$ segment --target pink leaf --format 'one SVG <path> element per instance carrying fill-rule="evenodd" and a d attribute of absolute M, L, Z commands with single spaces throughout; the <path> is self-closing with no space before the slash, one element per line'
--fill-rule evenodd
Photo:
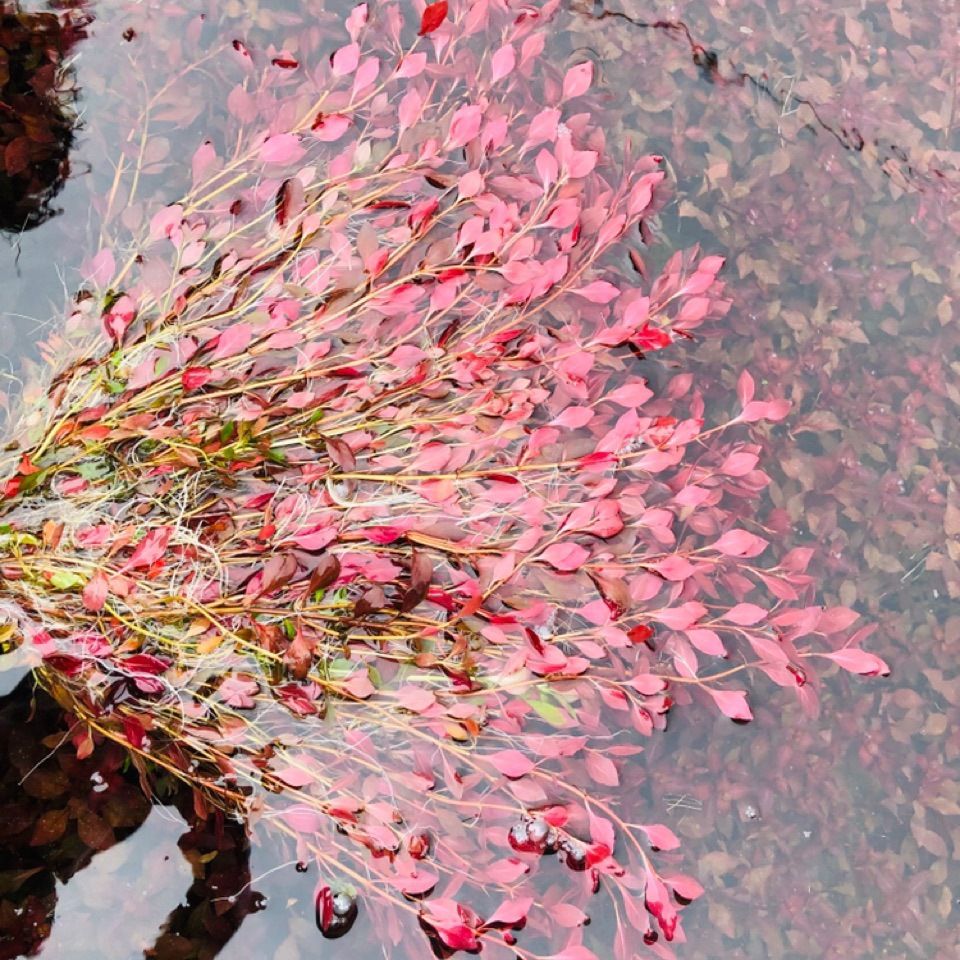
<path fill-rule="evenodd" d="M 426 66 L 427 60 L 427 55 L 423 52 L 417 52 L 404 57 L 397 69 L 397 76 L 406 79 L 411 79 L 422 73 Z"/>
<path fill-rule="evenodd" d="M 564 409 L 551 423 L 558 426 L 574 429 L 584 426 L 592 420 L 594 416 L 594 411 L 587 407 L 571 406 Z"/>
<path fill-rule="evenodd" d="M 588 60 L 569 69 L 565 75 L 563 82 L 563 98 L 567 99 L 581 95 L 589 89 L 593 78 L 593 63 Z"/>
<path fill-rule="evenodd" d="M 281 819 L 296 832 L 309 836 L 316 834 L 322 827 L 324 821 L 320 814 L 306 806 L 295 806 L 283 811 L 280 815 Z"/>
<path fill-rule="evenodd" d="M 536 168 L 545 191 L 554 183 L 559 179 L 559 166 L 555 157 L 548 149 L 541 149 L 538 154 L 535 163 Z M 579 289 L 574 292 L 584 295 Z"/>
<path fill-rule="evenodd" d="M 451 121 L 449 132 L 450 144 L 453 148 L 464 146 L 478 135 L 482 119 L 482 110 L 478 105 L 468 104 L 460 107 L 455 113 Z"/>
<path fill-rule="evenodd" d="M 418 896 L 426 893 L 433 889 L 439 881 L 439 876 L 434 872 L 424 869 L 418 869 L 414 874 L 393 879 L 393 883 L 402 893 L 412 896 Z"/>
<path fill-rule="evenodd" d="M 721 618 L 725 620 L 741 626 L 751 626 L 761 621 L 767 617 L 768 613 L 765 609 L 754 604 L 746 603 L 742 603 L 734 606 Z"/>
<path fill-rule="evenodd" d="M 679 840 L 673 832 L 668 827 L 658 824 L 652 825 L 641 825 L 640 828 L 645 834 L 650 844 L 654 847 L 662 851 L 668 851 L 676 849 L 681 845 Z"/>
<path fill-rule="evenodd" d="M 762 553 L 770 543 L 766 540 L 743 530 L 736 529 L 725 532 L 713 545 L 713 549 L 727 556 L 744 557 L 755 557 Z"/>
<path fill-rule="evenodd" d="M 653 397 L 653 391 L 648 388 L 645 382 L 638 381 L 620 387 L 605 395 L 604 399 L 618 404 L 627 408 L 634 408 L 640 406 Z"/>
<path fill-rule="evenodd" d="M 825 609 L 820 618 L 817 628 L 818 632 L 828 635 L 848 629 L 860 617 L 857 612 L 847 607 L 839 606 Z"/>
<path fill-rule="evenodd" d="M 554 954 L 547 958 L 547 960 L 597 960 L 596 956 L 592 951 L 581 945 L 573 945 L 567 947 L 559 953 Z"/>
<path fill-rule="evenodd" d="M 652 565 L 661 576 L 670 581 L 679 582 L 687 579 L 696 571 L 694 565 L 684 557 L 674 554 Z"/>
<path fill-rule="evenodd" d="M 514 70 L 516 63 L 516 55 L 513 45 L 508 43 L 500 48 L 491 58 L 491 82 L 495 83 L 506 77 Z"/>
<path fill-rule="evenodd" d="M 572 904 L 568 903 L 553 904 L 550 908 L 550 916 L 551 920 L 560 926 L 566 928 L 573 928 L 584 925 L 589 919 L 588 915 L 584 911 Z"/>
<path fill-rule="evenodd" d="M 545 108 L 536 115 L 531 122 L 527 136 L 526 147 L 530 147 L 542 142 L 553 142 L 556 138 L 561 114 L 558 108 Z"/>
<path fill-rule="evenodd" d="M 401 131 L 413 126 L 418 121 L 423 105 L 423 97 L 415 88 L 411 87 L 406 92 L 400 102 L 398 109 L 398 117 Z"/>
<path fill-rule="evenodd" d="M 567 542 L 550 545 L 541 555 L 541 559 L 556 569 L 565 572 L 571 572 L 579 569 L 590 556 L 590 551 L 578 544 Z"/>
<path fill-rule="evenodd" d="M 729 454 L 724 460 L 718 469 L 719 472 L 728 476 L 733 476 L 737 477 L 747 475 L 756 468 L 759 458 L 756 454 L 740 451 L 736 451 Z"/>
<path fill-rule="evenodd" d="M 485 869 L 484 874 L 487 879 L 494 883 L 501 884 L 509 884 L 517 881 L 529 871 L 529 867 L 516 858 L 505 858 L 493 862 Z"/>
<path fill-rule="evenodd" d="M 213 361 L 227 358 L 243 352 L 250 343 L 253 337 L 253 329 L 249 324 L 238 323 L 226 329 L 220 334 L 215 351 L 212 356 Z"/>
<path fill-rule="evenodd" d="M 678 606 L 657 611 L 654 615 L 657 620 L 672 629 L 683 630 L 691 626 L 707 612 L 707 608 L 702 604 L 696 601 L 690 601 Z"/>
<path fill-rule="evenodd" d="M 755 422 L 761 420 L 767 420 L 774 422 L 781 420 L 788 414 L 792 406 L 790 401 L 783 399 L 776 399 L 768 402 L 753 401 L 745 405 L 739 419 L 744 422 Z"/>
<path fill-rule="evenodd" d="M 483 191 L 484 187 L 484 179 L 478 170 L 471 170 L 461 177 L 458 184 L 458 194 L 461 199 L 468 199 L 477 195 Z"/>
<path fill-rule="evenodd" d="M 429 709 L 437 703 L 436 698 L 430 690 L 414 685 L 407 685 L 397 691 L 397 701 L 400 706 L 412 712 L 420 714 Z"/>
<path fill-rule="evenodd" d="M 843 649 L 821 655 L 826 658 L 831 660 L 845 670 L 854 673 L 866 676 L 887 676 L 890 672 L 888 664 L 881 658 L 875 655 L 857 648 L 843 648 Z"/>
<path fill-rule="evenodd" d="M 260 146 L 260 158 L 263 163 L 285 164 L 291 164 L 300 160 L 304 155 L 305 151 L 300 142 L 300 138 L 296 134 L 290 133 L 282 133 L 270 137 Z"/>
<path fill-rule="evenodd" d="M 107 578 L 99 569 L 84 587 L 82 594 L 83 603 L 86 609 L 95 612 L 103 609 L 109 589 L 109 583 Z"/>
<path fill-rule="evenodd" d="M 587 772 L 596 783 L 606 786 L 618 786 L 620 782 L 619 774 L 613 761 L 597 752 L 591 752 L 586 755 L 585 765 Z"/>
<path fill-rule="evenodd" d="M 457 923 L 447 926 L 441 926 L 436 928 L 440 938 L 446 946 L 455 951 L 462 950 L 475 953 L 479 948 L 479 943 L 475 931 L 469 926 L 463 923 Z"/>
<path fill-rule="evenodd" d="M 574 179 L 584 177 L 591 173 L 595 167 L 598 159 L 598 152 L 589 150 L 587 151 L 573 151 L 568 160 L 566 165 L 569 176 Z"/>
<path fill-rule="evenodd" d="M 321 117 L 313 123 L 311 129 L 315 138 L 322 142 L 333 142 L 340 138 L 350 126 L 350 118 L 341 114 L 334 114 Z"/>
<path fill-rule="evenodd" d="M 684 875 L 677 875 L 669 877 L 664 877 L 664 882 L 672 888 L 677 896 L 687 901 L 692 901 L 703 895 L 704 889 L 700 883 L 691 877 Z"/>
<path fill-rule="evenodd" d="M 620 291 L 614 284 L 601 280 L 596 280 L 582 287 L 572 290 L 572 292 L 588 300 L 593 303 L 602 304 L 608 303 L 620 295 Z"/>
<path fill-rule="evenodd" d="M 686 636 L 697 650 L 709 655 L 722 657 L 726 655 L 726 651 L 717 633 L 713 630 L 701 628 L 686 630 Z"/>
<path fill-rule="evenodd" d="M 485 922 L 484 926 L 492 926 L 497 924 L 512 927 L 522 922 L 526 917 L 534 901 L 531 897 L 504 900 Z"/>
<path fill-rule="evenodd" d="M 502 774 L 508 778 L 515 779 L 522 777 L 535 767 L 534 762 L 519 751 L 514 749 L 506 749 L 486 756 L 487 760 Z"/>
<path fill-rule="evenodd" d="M 87 277 L 98 287 L 106 287 L 115 274 L 115 260 L 112 251 L 107 248 L 103 248 L 95 255 L 89 263 L 86 273 Z"/>
<path fill-rule="evenodd" d="M 666 689 L 667 683 L 662 677 L 651 674 L 638 674 L 628 681 L 629 685 L 643 695 L 648 696 L 656 695 Z"/>
<path fill-rule="evenodd" d="M 353 697 L 362 700 L 367 699 L 375 693 L 375 688 L 370 679 L 366 668 L 350 676 L 342 685 L 343 689 Z"/>
<path fill-rule="evenodd" d="M 360 50 L 359 45 L 354 42 L 337 50 L 332 56 L 331 65 L 334 76 L 346 76 L 353 73 L 356 69 L 359 62 Z"/>
<path fill-rule="evenodd" d="M 717 706 L 724 715 L 735 720 L 748 721 L 753 719 L 753 715 L 748 704 L 745 691 L 733 690 L 709 690 Z"/>
<path fill-rule="evenodd" d="M 198 147 L 193 156 L 191 162 L 192 181 L 196 186 L 202 179 L 212 168 L 215 164 L 217 159 L 216 151 L 211 141 L 207 140 Z"/>
<path fill-rule="evenodd" d="M 316 776 L 303 768 L 290 765 L 274 772 L 274 777 L 292 788 L 301 788 L 316 781 Z"/>

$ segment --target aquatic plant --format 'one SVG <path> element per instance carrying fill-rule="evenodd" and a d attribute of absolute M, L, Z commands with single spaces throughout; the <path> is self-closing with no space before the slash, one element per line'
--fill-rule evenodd
<path fill-rule="evenodd" d="M 771 543 L 752 511 L 767 482 L 751 425 L 784 419 L 791 404 L 757 392 L 747 371 L 725 410 L 707 410 L 693 375 L 650 364 L 649 354 L 681 351 L 701 323 L 728 310 L 719 257 L 681 250 L 656 271 L 645 244 L 666 186 L 662 159 L 605 140 L 590 60 L 556 69 L 541 56 L 556 3 L 521 7 L 438 2 L 412 20 L 395 4 L 354 9 L 330 58 L 306 65 L 279 50 L 254 90 L 238 85 L 229 106 L 236 125 L 231 148 L 205 141 L 191 159 L 192 185 L 179 202 L 155 210 L 139 234 L 100 249 L 63 328 L 46 343 L 47 379 L 26 389 L 6 454 L 1 611 L 43 684 L 76 720 L 72 740 L 81 759 L 104 737 L 125 745 L 147 784 L 159 768 L 193 785 L 197 814 L 222 806 L 290 840 L 300 860 L 317 862 L 316 923 L 328 938 L 348 932 L 361 901 L 378 916 L 378 934 L 398 950 L 410 924 L 421 927 L 435 954 L 589 960 L 583 929 L 602 890 L 616 919 L 614 942 L 594 946 L 604 956 L 628 957 L 640 939 L 658 957 L 683 938 L 679 911 L 702 891 L 696 881 L 665 866 L 679 841 L 666 825 L 633 823 L 618 797 L 640 774 L 641 738 L 665 727 L 670 710 L 698 700 L 738 723 L 752 719 L 742 678 L 758 670 L 816 710 L 818 659 L 870 676 L 887 667 L 861 647 L 853 610 L 807 606 L 809 548 L 763 562 Z M 227 53 L 257 72 L 250 49 L 238 39 Z"/>

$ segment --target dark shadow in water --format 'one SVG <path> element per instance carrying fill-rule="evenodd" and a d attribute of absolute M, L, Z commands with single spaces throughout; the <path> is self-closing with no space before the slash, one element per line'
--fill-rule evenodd
<path fill-rule="evenodd" d="M 75 108 L 77 96 L 68 62 L 76 43 L 86 36 L 85 29 L 92 20 L 85 12 L 83 3 L 61 4 L 62 12 L 24 12 L 18 3 L 0 2 L 0 231 L 18 234 L 36 227 L 60 212 L 51 204 L 68 177 L 77 116 Z"/>
<path fill-rule="evenodd" d="M 89 756 L 78 760 L 62 710 L 26 677 L 10 695 L 0 699 L 0 960 L 36 956 L 53 935 L 58 898 L 65 884 L 84 885 L 83 871 L 92 865 L 96 855 L 131 837 L 144 825 L 153 808 L 121 747 L 109 742 L 98 745 Z M 176 810 L 188 827 L 176 843 L 194 878 L 182 900 L 169 914 L 144 955 L 152 960 L 211 960 L 238 930 L 245 916 L 261 908 L 261 897 L 250 887 L 249 846 L 245 825 L 218 813 L 202 821 L 195 816 L 190 790 L 159 777 L 154 785 L 154 803 Z M 100 957 L 95 942 L 62 944 L 57 938 L 57 957 Z M 148 917 L 157 915 L 139 890 L 131 890 Z M 88 927 L 90 920 L 68 916 L 68 926 Z M 163 860 L 175 859 L 171 848 Z"/>

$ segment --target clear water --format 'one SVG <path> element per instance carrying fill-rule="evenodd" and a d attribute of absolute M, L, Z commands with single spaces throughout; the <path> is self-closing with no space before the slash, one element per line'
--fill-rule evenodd
<path fill-rule="evenodd" d="M 728 258 L 727 279 L 735 306 L 725 325 L 689 348 L 688 358 L 721 397 L 733 387 L 722 372 L 747 366 L 760 378 L 786 383 L 796 406 L 790 423 L 770 436 L 766 465 L 774 478 L 769 504 L 774 530 L 783 541 L 819 544 L 819 602 L 851 605 L 879 627 L 868 645 L 896 666 L 887 681 L 829 680 L 818 721 L 799 716 L 778 690 L 757 686 L 757 722 L 745 728 L 688 710 L 645 753 L 647 819 L 668 823 L 685 841 L 676 863 L 703 881 L 708 895 L 686 912 L 685 958 L 718 958 L 954 958 L 960 944 L 960 680 L 956 652 L 960 647 L 960 550 L 950 516 L 960 455 L 960 321 L 956 318 L 960 159 L 955 112 L 959 13 L 954 2 L 790 4 L 730 1 L 662 6 L 633 3 L 604 18 L 600 4 L 569 7 L 552 56 L 594 56 L 611 99 L 609 138 L 629 138 L 667 157 L 676 186 L 652 258 L 694 242 Z M 63 211 L 38 228 L 0 241 L 0 350 L 11 373 L 32 356 L 33 343 L 56 318 L 99 231 L 118 147 L 118 95 L 164 86 L 156 55 L 141 57 L 155 72 L 141 76 L 137 57 L 151 44 L 167 52 L 172 72 L 181 67 L 174 35 L 190 17 L 164 18 L 164 3 L 88 5 L 94 21 L 74 51 L 81 124 L 71 156 L 72 175 L 54 202 Z M 142 824 L 117 831 L 118 842 L 56 880 L 56 918 L 41 955 L 77 960 L 142 957 L 180 902 L 217 912 L 217 893 L 191 885 L 191 872 L 176 843 L 186 827 L 175 805 L 141 811 Z M 149 956 L 219 957 L 384 956 L 363 924 L 340 945 L 320 941 L 313 922 L 312 881 L 255 842 L 248 862 L 234 856 L 227 886 L 245 889 L 239 933 L 198 934 L 185 919 Z M 177 181 L 216 102 L 180 113 L 159 105 L 141 194 L 144 202 L 176 195 Z M 238 30 L 295 49 L 298 8 L 236 1 L 207 5 L 189 0 L 211 36 Z M 6 776 L 0 806 L 17 803 L 20 777 Z M 0 690 L 14 687 L 17 666 L 0 660 Z M 187 76 L 179 97 L 202 96 L 203 82 Z M 64 792 L 81 805 L 88 789 L 74 785 Z"/>

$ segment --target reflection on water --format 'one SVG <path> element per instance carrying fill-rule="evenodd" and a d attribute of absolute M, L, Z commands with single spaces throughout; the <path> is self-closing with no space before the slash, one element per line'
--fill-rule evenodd
<path fill-rule="evenodd" d="M 109 742 L 96 747 L 90 755 L 78 760 L 60 709 L 26 679 L 0 702 L 0 960 L 39 955 L 66 960 L 127 960 L 138 955 L 164 960 L 215 956 L 236 931 L 244 917 L 260 908 L 261 898 L 251 881 L 248 844 L 244 826 L 219 815 L 198 823 L 189 792 L 160 778 L 152 785 L 152 804 L 126 761 L 125 752 Z"/>
<path fill-rule="evenodd" d="M 818 543 L 822 591 L 808 602 L 843 603 L 880 626 L 869 645 L 897 666 L 884 684 L 833 679 L 824 691 L 825 713 L 816 722 L 795 714 L 768 687 L 758 691 L 757 723 L 746 729 L 688 710 L 647 747 L 641 817 L 668 823 L 685 841 L 676 863 L 702 879 L 709 895 L 686 913 L 688 958 L 955 958 L 958 953 L 960 866 L 960 675 L 955 664 L 960 621 L 949 604 L 960 595 L 960 508 L 955 481 L 960 463 L 960 337 L 955 309 L 958 275 L 957 9 L 950 2 L 806 4 L 745 2 L 693 2 L 668 11 L 642 3 L 569 10 L 553 55 L 584 50 L 601 64 L 619 122 L 609 137 L 635 140 L 667 156 L 678 188 L 657 229 L 666 241 L 652 258 L 696 240 L 726 258 L 734 307 L 727 325 L 690 350 L 695 370 L 720 403 L 732 388 L 731 372 L 748 366 L 757 378 L 787 384 L 796 411 L 786 429 L 770 436 L 770 529 L 785 543 Z M 33 949 L 55 903 L 58 917 L 44 953 L 54 957 L 140 956 L 166 924 L 155 957 L 267 955 L 290 960 L 320 949 L 311 905 L 314 877 L 300 874 L 262 836 L 248 868 L 236 828 L 187 842 L 185 856 L 196 866 L 222 841 L 226 877 L 247 899 L 237 906 L 195 886 L 181 912 L 168 915 L 191 882 L 176 844 L 186 824 L 172 809 L 133 805 L 113 827 L 116 845 L 96 856 L 78 835 L 92 786 L 69 770 L 60 795 L 22 799 L 18 774 L 2 800 L 14 872 L 2 873 L 0 924 L 21 924 L 17 950 Z M 69 183 L 56 199 L 63 211 L 2 251 L 0 348 L 12 349 L 12 330 L 29 330 L 15 315 L 57 317 L 61 270 L 77 269 L 99 225 L 89 197 L 109 191 L 109 134 L 119 129 L 104 73 L 125 63 L 130 44 L 158 44 L 178 71 L 184 64 L 156 2 L 99 9 L 75 67 L 86 127 L 74 149 L 73 170 L 91 165 L 90 175 Z M 184 163 L 204 133 L 187 75 L 179 108 L 163 105 L 144 166 L 144 196 L 174 196 Z M 252 1 L 220 5 L 192 2 L 177 31 L 203 11 L 211 44 L 222 16 L 297 53 L 297 5 L 284 13 Z M 322 944 L 323 957 L 382 955 L 361 919 L 354 940 Z M 37 816 L 75 810 L 57 844 L 31 846 Z M 245 885 L 252 874 L 268 909 L 246 919 L 242 938 L 229 935 L 259 901 Z M 149 909 L 130 915 L 124 889 L 150 890 Z M 146 208 L 139 194 L 123 210 L 132 223 Z M 165 78 L 147 77 L 155 91 Z"/>
<path fill-rule="evenodd" d="M 97 854 L 83 871 L 65 883 L 58 882 L 56 891 L 57 913 L 51 934 L 42 949 L 42 956 L 79 960 L 95 955 L 108 960 L 124 960 L 151 947 L 169 911 L 170 892 L 188 890 L 192 878 L 190 866 L 178 853 L 176 843 L 187 827 L 177 812 L 163 807 L 152 807 L 142 825 L 125 841 Z M 95 943 L 90 942 L 91 931 L 96 931 Z"/>
<path fill-rule="evenodd" d="M 62 188 L 70 172 L 70 153 L 74 140 L 76 94 L 68 64 L 75 46 L 84 36 L 88 20 L 82 13 L 59 15 L 48 11 L 28 12 L 4 2 L 0 7 L 0 153 L 0 231 L 18 234 L 35 228 L 57 213 L 52 201 Z"/>

